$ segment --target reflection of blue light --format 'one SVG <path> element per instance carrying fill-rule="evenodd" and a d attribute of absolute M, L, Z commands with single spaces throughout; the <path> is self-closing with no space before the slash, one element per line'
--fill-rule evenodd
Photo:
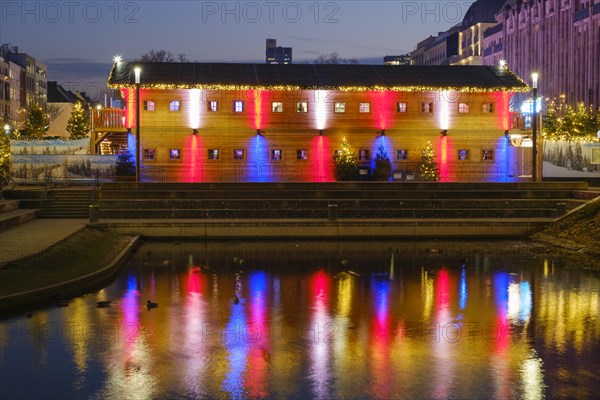
<path fill-rule="evenodd" d="M 254 295 L 258 292 L 265 292 L 267 288 L 267 276 L 265 272 L 261 271 L 256 271 L 251 273 L 249 285 L 252 295 Z"/>
<path fill-rule="evenodd" d="M 467 292 L 466 271 L 464 267 L 463 268 L 461 274 L 461 276 L 459 286 L 459 305 L 461 310 L 465 310 L 468 295 Z"/>
<path fill-rule="evenodd" d="M 531 288 L 529 282 L 520 282 L 520 302 L 519 319 L 522 321 L 526 321 L 530 317 L 532 306 L 532 301 Z"/>
<path fill-rule="evenodd" d="M 505 272 L 497 272 L 493 278 L 493 286 L 495 294 L 496 302 L 499 314 L 502 317 L 506 316 L 507 311 L 508 299 L 509 275 Z"/>
<path fill-rule="evenodd" d="M 389 156 L 391 163 L 392 156 L 390 153 L 391 146 L 389 137 L 381 135 L 375 139 L 374 144 L 374 152 L 371 156 L 371 170 L 374 171 L 375 167 L 375 160 L 379 151 L 379 147 L 381 146 L 385 149 L 385 153 Z"/>
<path fill-rule="evenodd" d="M 265 137 L 259 135 L 254 135 L 249 141 L 247 159 L 248 163 L 245 172 L 246 176 L 244 181 L 266 182 L 271 180 L 269 176 L 270 174 L 268 162 L 268 150 Z"/>
<path fill-rule="evenodd" d="M 137 290 L 137 280 L 135 275 L 131 273 L 131 274 L 128 275 L 127 280 L 127 292 L 133 292 Z"/>
<path fill-rule="evenodd" d="M 232 307 L 231 317 L 222 334 L 222 338 L 227 349 L 228 355 L 229 371 L 223 381 L 223 387 L 229 394 L 231 399 L 242 399 L 247 397 L 244 386 L 244 375 L 248 351 L 247 341 L 245 335 L 246 321 L 244 308 L 241 304 L 237 304 Z"/>
<path fill-rule="evenodd" d="M 135 155 L 136 145 L 136 139 L 134 135 L 130 133 L 127 136 L 127 148 L 130 153 L 134 155 Z M 132 159 L 135 164 L 135 157 L 132 158 Z"/>
<path fill-rule="evenodd" d="M 510 169 L 509 158 L 510 147 L 509 143 L 510 139 L 504 136 L 503 136 L 497 141 L 493 164 L 489 164 L 488 176 L 488 180 L 502 182 L 506 182 L 511 181 L 510 176 Z"/>
<path fill-rule="evenodd" d="M 377 318 L 380 321 L 385 319 L 388 312 L 389 304 L 388 300 L 390 289 L 390 281 L 386 279 L 377 280 L 376 278 L 372 278 L 372 284 L 375 289 L 375 295 L 374 299 Z"/>

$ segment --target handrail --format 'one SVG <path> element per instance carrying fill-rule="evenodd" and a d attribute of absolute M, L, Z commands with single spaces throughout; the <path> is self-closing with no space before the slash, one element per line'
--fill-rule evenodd
<path fill-rule="evenodd" d="M 40 215 L 42 215 L 48 195 L 48 193 L 52 191 L 53 189 L 52 175 L 50 171 L 47 171 L 45 178 L 44 192 L 42 196 L 42 199 L 40 203 Z"/>
<path fill-rule="evenodd" d="M 99 190 L 99 175 L 97 172 L 94 177 L 94 181 L 92 195 L 91 204 L 97 204 L 97 197 Z"/>

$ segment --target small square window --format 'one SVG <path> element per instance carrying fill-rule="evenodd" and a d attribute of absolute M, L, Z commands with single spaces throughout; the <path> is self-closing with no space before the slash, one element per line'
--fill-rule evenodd
<path fill-rule="evenodd" d="M 239 113 L 243 112 L 244 110 L 244 105 L 243 101 L 234 101 L 234 112 Z"/>
<path fill-rule="evenodd" d="M 233 159 L 236 160 L 243 160 L 244 158 L 244 149 L 234 149 L 233 154 Z"/>
<path fill-rule="evenodd" d="M 280 149 L 273 149 L 271 152 L 271 160 L 278 161 L 278 160 L 282 160 L 283 151 Z"/>
<path fill-rule="evenodd" d="M 369 113 L 370 111 L 370 103 L 366 102 L 362 103 L 359 103 L 359 112 L 362 113 Z"/>
<path fill-rule="evenodd" d="M 433 113 L 433 102 L 422 102 L 421 105 L 421 112 L 424 113 Z"/>
<path fill-rule="evenodd" d="M 364 161 L 369 160 L 370 158 L 370 151 L 367 149 L 359 149 L 358 158 L 359 160 Z"/>
<path fill-rule="evenodd" d="M 482 150 L 482 160 L 485 161 L 493 161 L 494 159 L 494 150 L 488 149 L 484 150 Z"/>
<path fill-rule="evenodd" d="M 208 104 L 208 111 L 211 112 L 217 112 L 218 110 L 218 102 L 216 101 L 209 101 Z"/>
<path fill-rule="evenodd" d="M 218 160 L 219 158 L 219 150 L 217 149 L 209 149 L 208 152 L 208 159 L 211 160 Z"/>
<path fill-rule="evenodd" d="M 300 160 L 307 160 L 308 158 L 308 153 L 306 149 L 301 149 L 297 150 L 297 159 Z"/>
<path fill-rule="evenodd" d="M 334 112 L 337 113 L 345 113 L 346 107 L 346 103 L 344 102 L 335 102 L 334 105 Z"/>
<path fill-rule="evenodd" d="M 181 154 L 180 149 L 169 149 L 169 156 L 171 160 L 178 160 L 181 158 Z"/>
<path fill-rule="evenodd" d="M 467 103 L 459 103 L 458 108 L 458 112 L 461 113 L 468 113 L 469 111 L 469 104 Z"/>
<path fill-rule="evenodd" d="M 407 160 L 408 158 L 408 150 L 402 149 L 398 149 L 396 153 L 396 160 Z"/>
<path fill-rule="evenodd" d="M 156 149 L 150 149 L 147 148 L 143 149 L 143 159 L 146 160 L 155 160 L 156 154 Z"/>
<path fill-rule="evenodd" d="M 484 103 L 483 106 L 483 112 L 486 113 L 493 113 L 494 111 L 494 103 Z"/>
<path fill-rule="evenodd" d="M 148 100 L 146 100 L 142 103 L 144 103 L 144 110 L 147 111 L 154 111 L 155 109 L 155 105 L 154 101 Z"/>
<path fill-rule="evenodd" d="M 403 113 L 407 112 L 407 103 L 405 102 L 398 102 L 396 106 L 396 111 L 399 113 Z"/>
<path fill-rule="evenodd" d="M 272 112 L 275 113 L 282 113 L 283 111 L 283 102 L 272 102 Z"/>
<path fill-rule="evenodd" d="M 180 109 L 180 101 L 178 100 L 172 100 L 174 101 L 170 101 L 169 106 L 169 111 L 173 111 L 173 112 L 181 110 Z"/>
<path fill-rule="evenodd" d="M 469 160 L 469 151 L 464 149 L 460 149 L 462 150 L 458 150 L 458 160 L 462 161 L 466 161 Z"/>
<path fill-rule="evenodd" d="M 298 113 L 307 113 L 308 111 L 308 102 L 297 102 L 296 105 L 296 109 Z"/>

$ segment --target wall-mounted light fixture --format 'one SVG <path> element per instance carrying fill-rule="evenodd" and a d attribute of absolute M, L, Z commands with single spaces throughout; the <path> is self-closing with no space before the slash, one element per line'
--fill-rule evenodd
<path fill-rule="evenodd" d="M 448 130 L 442 130 L 440 133 L 441 136 L 443 137 L 447 136 L 448 132 Z"/>
<path fill-rule="evenodd" d="M 504 132 L 504 136 L 507 138 L 511 137 L 510 136 L 509 133 L 509 130 L 505 130 Z"/>
<path fill-rule="evenodd" d="M 197 135 L 198 133 L 198 129 L 196 129 L 194 128 L 192 132 L 193 135 Z"/>
<path fill-rule="evenodd" d="M 265 132 L 259 129 L 256 130 L 256 135 L 259 136 L 264 136 L 264 134 Z"/>
<path fill-rule="evenodd" d="M 320 129 L 319 131 L 319 135 L 322 136 L 323 136 L 323 129 Z"/>
<path fill-rule="evenodd" d="M 379 133 L 379 136 L 384 136 L 386 135 L 385 130 L 386 129 L 382 129 Z"/>

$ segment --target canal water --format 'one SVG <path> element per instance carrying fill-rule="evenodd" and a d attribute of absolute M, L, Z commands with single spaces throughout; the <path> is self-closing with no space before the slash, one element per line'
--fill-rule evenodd
<path fill-rule="evenodd" d="M 156 242 L 143 245 L 111 284 L 101 290 L 72 300 L 68 307 L 49 306 L 0 321 L 0 395 L 1 399 L 38 398 L 145 399 L 171 398 L 295 398 L 468 399 L 491 398 L 595 398 L 600 392 L 600 366 L 599 275 L 576 268 L 578 263 L 516 242 L 478 243 L 319 242 L 203 243 Z M 110 307 L 98 308 L 97 301 L 111 300 Z M 158 307 L 147 308 L 148 299 Z"/>

